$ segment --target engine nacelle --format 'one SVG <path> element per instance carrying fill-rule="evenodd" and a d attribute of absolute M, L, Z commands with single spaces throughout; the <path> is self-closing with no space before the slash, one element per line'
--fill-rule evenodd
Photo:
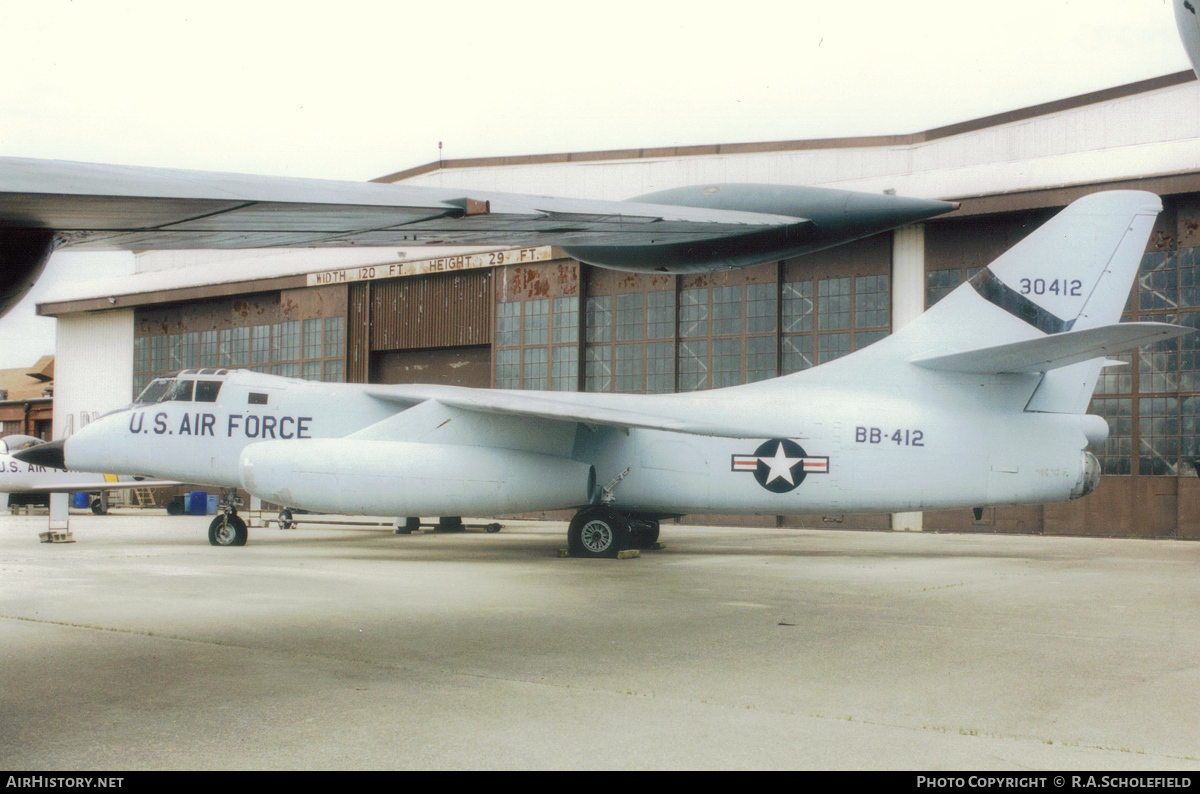
<path fill-rule="evenodd" d="M 314 439 L 298 441 L 276 441 L 251 444 L 242 451 L 239 463 L 241 483 L 251 493 L 277 504 L 330 513 L 393 516 L 464 515 L 487 516 L 504 513 L 572 508 L 588 504 L 595 485 L 595 468 L 585 463 L 548 455 L 486 447 L 341 439 Z"/>

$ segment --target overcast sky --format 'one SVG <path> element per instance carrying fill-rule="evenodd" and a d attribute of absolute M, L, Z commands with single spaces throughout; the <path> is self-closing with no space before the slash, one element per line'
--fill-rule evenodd
<path fill-rule="evenodd" d="M 1002 3 L 925 0 L 738 2 L 453 2 L 161 2 L 0 0 L 0 155 L 362 180 L 436 160 L 440 140 L 445 158 L 911 132 L 1190 68 L 1166 0 L 1008 0 Z M 53 349 L 53 321 L 33 317 L 30 301 L 0 322 L 0 367 L 25 366 Z M 55 254 L 43 282 L 125 271 L 127 259 Z"/>

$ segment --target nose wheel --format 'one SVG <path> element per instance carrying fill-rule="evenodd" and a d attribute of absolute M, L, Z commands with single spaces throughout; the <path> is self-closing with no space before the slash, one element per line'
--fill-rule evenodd
<path fill-rule="evenodd" d="M 237 514 L 237 506 L 240 502 L 237 498 L 235 489 L 222 489 L 220 493 L 218 504 L 218 513 L 209 526 L 209 543 L 214 546 L 245 546 L 248 536 L 246 523 Z"/>
<path fill-rule="evenodd" d="M 209 529 L 209 541 L 212 546 L 243 546 L 247 543 L 248 534 L 245 522 L 237 514 L 218 514 L 211 523 Z"/>

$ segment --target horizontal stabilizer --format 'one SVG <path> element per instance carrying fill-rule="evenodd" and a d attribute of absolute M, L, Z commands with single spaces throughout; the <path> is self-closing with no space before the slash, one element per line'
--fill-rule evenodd
<path fill-rule="evenodd" d="M 1148 344 L 1184 335 L 1196 329 L 1161 323 L 1140 322 L 1109 325 L 1078 331 L 1070 331 L 1007 344 L 911 360 L 914 365 L 933 370 L 981 374 L 990 373 L 1029 373 L 1044 372 L 1101 357 L 1107 357 L 1129 351 Z"/>

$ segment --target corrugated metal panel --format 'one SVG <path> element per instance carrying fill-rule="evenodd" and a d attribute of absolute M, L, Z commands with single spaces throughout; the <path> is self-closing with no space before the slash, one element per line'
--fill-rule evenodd
<path fill-rule="evenodd" d="M 371 282 L 359 282 L 348 285 L 346 381 L 354 383 L 368 383 L 370 367 L 370 352 L 369 348 L 371 311 Z"/>
<path fill-rule="evenodd" d="M 371 306 L 371 350 L 393 350 L 440 347 L 488 345 L 491 341 L 491 271 L 479 271 L 397 279 L 373 283 Z"/>

